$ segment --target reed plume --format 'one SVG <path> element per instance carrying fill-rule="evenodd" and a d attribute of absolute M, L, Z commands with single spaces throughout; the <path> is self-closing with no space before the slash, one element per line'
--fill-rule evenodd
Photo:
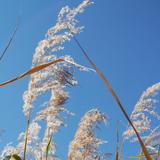
<path fill-rule="evenodd" d="M 19 143 L 14 147 L 11 145 L 6 146 L 2 153 L 2 157 L 14 154 L 18 154 L 22 157 L 23 151 L 25 156 L 24 159 L 35 159 L 40 160 L 53 159 L 57 159 L 56 153 L 56 148 L 54 139 L 54 135 L 59 131 L 60 127 L 65 125 L 64 119 L 60 115 L 61 112 L 70 113 L 64 106 L 65 102 L 69 99 L 69 94 L 66 90 L 68 86 L 74 86 L 78 83 L 74 76 L 75 71 L 75 67 L 82 71 L 89 71 L 90 69 L 76 63 L 73 58 L 68 55 L 60 56 L 54 54 L 64 50 L 63 43 L 70 40 L 74 35 L 80 33 L 83 29 L 83 27 L 78 25 L 78 20 L 75 18 L 78 14 L 83 12 L 85 8 L 93 3 L 89 0 L 83 0 L 78 6 L 72 9 L 67 6 L 64 7 L 60 10 L 56 24 L 52 27 L 48 29 L 44 39 L 39 42 L 37 46 L 33 55 L 32 64 L 31 68 L 35 68 L 39 66 L 53 62 L 59 59 L 62 59 L 61 63 L 51 64 L 41 70 L 34 72 L 30 76 L 30 80 L 28 84 L 28 89 L 24 92 L 23 99 L 24 100 L 23 111 L 26 118 L 30 123 L 28 126 L 28 131 L 20 133 L 19 139 Z M 32 115 L 32 111 L 35 107 L 34 101 L 38 100 L 39 96 L 46 93 L 50 93 L 50 97 L 48 101 L 44 103 L 43 108 L 36 115 Z M 43 137 L 40 137 L 39 134 L 41 127 L 39 122 L 42 120 L 45 121 L 46 125 Z M 48 143 L 50 144 L 48 150 Z M 31 119 L 30 117 L 35 117 Z"/>
<path fill-rule="evenodd" d="M 99 122 L 105 122 L 106 120 L 106 116 L 97 109 L 93 109 L 84 114 L 80 122 L 74 138 L 70 144 L 69 148 L 68 159 L 69 160 L 95 160 L 106 159 L 105 154 L 101 154 L 98 149 L 99 145 L 106 143 L 106 142 L 102 140 L 97 138 L 94 132 L 94 130 Z"/>

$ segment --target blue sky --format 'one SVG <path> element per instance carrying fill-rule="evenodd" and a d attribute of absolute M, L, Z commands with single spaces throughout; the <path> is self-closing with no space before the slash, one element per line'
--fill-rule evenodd
<path fill-rule="evenodd" d="M 95 4 L 89 7 L 82 15 L 78 16 L 81 25 L 85 26 L 84 32 L 78 35 L 77 37 L 92 59 L 108 78 L 121 100 L 130 115 L 135 104 L 142 92 L 149 86 L 159 81 L 160 77 L 159 73 L 160 63 L 159 64 L 160 56 L 160 1 L 156 0 L 151 1 L 147 0 L 94 0 Z M 22 73 L 30 68 L 33 54 L 38 42 L 43 38 L 48 28 L 54 25 L 59 11 L 66 4 L 72 7 L 80 3 L 80 0 L 44 0 L 0 0 L 0 51 L 2 51 L 12 33 L 18 17 L 20 17 L 20 25 L 16 37 L 4 58 L 0 63 L 0 83 Z M 63 159 L 66 159 L 68 142 L 72 139 L 81 116 L 88 110 L 95 106 L 107 114 L 109 118 L 108 127 L 102 126 L 100 131 L 97 131 L 97 134 L 108 141 L 103 150 L 111 152 L 115 151 L 116 127 L 117 119 L 123 122 L 120 127 L 122 131 L 127 123 L 117 105 L 107 89 L 99 78 L 95 73 L 84 73 L 77 71 L 76 76 L 79 82 L 78 86 L 69 90 L 71 98 L 67 104 L 69 110 L 75 113 L 77 116 L 65 118 L 69 128 L 62 128 L 60 132 L 56 137 L 58 150 L 57 154 Z M 0 149 L 7 143 L 15 142 L 19 132 L 25 129 L 25 119 L 22 112 L 22 108 L 23 102 L 22 98 L 23 92 L 26 90 L 29 77 L 0 89 L 1 108 L 0 117 L 0 128 L 6 130 L 1 137 Z M 64 53 L 73 56 L 78 63 L 89 66 L 87 62 L 76 45 L 74 41 L 66 42 Z M 136 152 L 138 144 L 134 144 L 125 144 L 133 148 L 126 147 L 123 153 L 130 155 Z"/>

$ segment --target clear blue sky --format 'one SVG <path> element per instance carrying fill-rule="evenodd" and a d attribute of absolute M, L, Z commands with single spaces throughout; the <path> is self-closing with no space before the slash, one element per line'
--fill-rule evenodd
<path fill-rule="evenodd" d="M 85 26 L 84 32 L 77 36 L 82 44 L 94 61 L 108 78 L 116 91 L 129 114 L 130 114 L 135 104 L 144 89 L 160 80 L 160 73 L 159 75 L 160 64 L 160 0 L 94 0 L 95 4 L 89 7 L 83 15 L 78 16 L 80 23 Z M 4 0 L 0 0 L 0 50 L 2 51 L 8 40 L 14 28 L 18 17 L 20 17 L 20 26 L 17 34 L 10 48 L 4 58 L 0 63 L 0 83 L 25 71 L 30 68 L 33 53 L 35 48 L 40 40 L 44 38 L 44 35 L 48 28 L 55 24 L 57 15 L 62 6 L 68 5 L 75 6 L 81 2 L 80 0 Z M 64 160 L 66 159 L 67 146 L 69 142 L 73 137 L 76 128 L 81 116 L 88 110 L 94 106 L 98 106 L 101 110 L 107 114 L 109 118 L 108 127 L 102 126 L 100 131 L 97 131 L 98 135 L 109 141 L 102 149 L 113 153 L 115 149 L 116 129 L 116 121 L 120 120 L 124 122 L 120 127 L 122 131 L 127 123 L 117 105 L 104 85 L 97 75 L 93 73 L 87 73 L 77 72 L 76 76 L 80 85 L 70 90 L 71 97 L 67 105 L 69 110 L 75 113 L 76 117 L 69 117 L 65 119 L 68 124 L 68 128 L 62 128 L 60 132 L 56 137 L 58 150 L 58 155 Z M 0 128 L 4 129 L 5 133 L 1 137 L 0 149 L 7 143 L 15 141 L 20 131 L 25 130 L 25 119 L 22 112 L 22 104 L 23 106 L 22 93 L 26 90 L 29 78 L 27 78 L 0 89 L 1 110 L 0 115 Z M 89 65 L 74 42 L 66 43 L 64 52 L 73 56 L 78 63 L 88 66 Z M 125 146 L 125 154 L 132 155 L 135 153 L 137 145 L 127 143 L 131 148 Z"/>

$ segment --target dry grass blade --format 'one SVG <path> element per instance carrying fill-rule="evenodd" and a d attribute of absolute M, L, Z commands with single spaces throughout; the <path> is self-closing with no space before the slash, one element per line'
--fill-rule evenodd
<path fill-rule="evenodd" d="M 116 144 L 117 142 L 116 147 L 116 160 L 119 160 L 119 137 L 118 126 L 118 122 L 117 125 L 117 130 L 116 133 L 117 131 L 116 138 L 117 136 L 117 141 Z"/>
<path fill-rule="evenodd" d="M 18 23 L 15 28 L 13 33 L 10 38 L 10 39 L 7 44 L 5 48 L 1 54 L 0 58 L 0 62 L 2 60 L 6 52 L 10 46 L 12 41 L 13 41 L 14 38 L 16 34 L 18 29 L 19 23 Z"/>
<path fill-rule="evenodd" d="M 118 147 L 116 147 L 116 160 L 119 160 L 119 154 Z"/>
<path fill-rule="evenodd" d="M 0 84 L 0 88 L 1 87 L 14 82 L 23 78 L 30 75 L 43 69 L 51 65 L 61 62 L 66 61 L 63 59 L 57 59 L 57 60 L 44 64 L 37 66 L 33 68 L 19 76 L 15 78 Z"/>
<path fill-rule="evenodd" d="M 24 149 L 23 160 L 27 160 L 26 159 L 27 145 L 28 141 L 29 130 L 30 118 L 28 118 L 27 123 L 26 133 L 25 140 Z"/>
<path fill-rule="evenodd" d="M 94 63 L 83 48 L 77 39 L 74 36 L 74 39 L 77 44 L 88 61 L 91 65 L 96 71 L 107 87 L 116 101 L 117 103 L 124 115 L 127 120 L 132 127 L 136 135 L 141 146 L 143 152 L 147 160 L 151 160 L 151 158 L 144 144 L 143 143 L 142 139 L 141 139 L 139 134 L 135 127 L 134 126 L 128 115 L 123 106 L 117 95 L 113 89 L 109 82 L 103 74 Z"/>

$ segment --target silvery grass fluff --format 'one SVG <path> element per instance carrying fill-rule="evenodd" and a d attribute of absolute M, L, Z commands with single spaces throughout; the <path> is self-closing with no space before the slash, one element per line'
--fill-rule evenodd
<path fill-rule="evenodd" d="M 156 159 L 159 157 L 160 147 L 160 125 L 158 126 L 152 131 L 151 132 L 147 137 L 144 142 L 146 146 L 150 152 L 151 153 L 154 155 L 152 156 L 155 160 Z"/>
<path fill-rule="evenodd" d="M 146 144 L 150 142 L 151 145 L 151 137 L 156 137 L 159 139 L 157 134 L 159 134 L 159 132 L 157 132 L 157 127 L 160 119 L 159 106 L 159 99 L 160 93 L 159 95 L 160 87 L 160 82 L 159 82 L 150 87 L 145 91 L 142 94 L 139 100 L 135 106 L 133 111 L 130 117 L 133 123 L 143 139 Z M 133 129 L 130 127 L 128 127 L 124 134 L 123 133 L 125 139 L 130 139 L 131 141 L 135 141 L 137 140 L 134 133 Z M 156 119 L 157 120 L 157 124 L 153 123 L 152 119 Z M 156 132 L 156 136 L 155 135 Z"/>
<path fill-rule="evenodd" d="M 107 142 L 97 138 L 94 132 L 94 130 L 99 122 L 106 122 L 106 116 L 97 109 L 93 109 L 89 111 L 82 117 L 77 130 L 73 140 L 71 142 L 69 146 L 69 150 L 68 157 L 69 160 L 100 160 L 108 158 L 103 154 L 100 154 L 100 152 L 98 150 L 99 145 L 106 143 Z"/>
<path fill-rule="evenodd" d="M 78 14 L 83 12 L 85 8 L 93 3 L 89 0 L 83 0 L 77 7 L 72 9 L 67 6 L 62 8 L 58 15 L 58 18 L 56 24 L 48 30 L 46 34 L 44 39 L 40 41 L 34 53 L 32 63 L 32 67 L 34 67 L 60 58 L 64 58 L 65 62 L 50 66 L 46 68 L 31 75 L 27 90 L 24 92 L 23 99 L 24 100 L 23 111 L 27 119 L 30 119 L 30 117 L 34 117 L 30 122 L 28 135 L 27 152 L 27 159 L 31 159 L 42 160 L 46 158 L 46 149 L 49 141 L 52 136 L 52 141 L 50 147 L 48 155 L 48 160 L 54 159 L 54 160 L 58 158 L 55 153 L 56 153 L 56 148 L 54 140 L 54 134 L 59 131 L 60 126 L 64 125 L 63 117 L 60 116 L 60 113 L 63 112 L 70 113 L 64 106 L 65 102 L 69 99 L 69 94 L 66 90 L 67 86 L 72 86 L 77 85 L 77 81 L 74 77 L 75 67 L 83 71 L 90 71 L 90 69 L 76 63 L 73 58 L 68 55 L 64 55 L 63 57 L 60 57 L 54 54 L 64 49 L 62 45 L 64 42 L 68 41 L 76 34 L 80 33 L 83 29 L 83 27 L 79 26 L 76 17 Z M 19 144 L 14 147 L 10 144 L 5 147 L 1 154 L 1 159 L 8 155 L 14 154 L 23 155 L 25 138 L 26 134 L 23 131 L 19 136 Z M 38 112 L 36 116 L 31 115 L 31 111 L 35 108 L 34 103 L 38 98 L 38 97 L 46 92 L 50 94 L 50 99 L 44 103 L 44 106 L 42 110 Z M 40 134 L 41 127 L 39 123 L 43 119 L 46 123 L 46 127 L 44 133 L 44 137 L 40 138 L 39 132 Z"/>

